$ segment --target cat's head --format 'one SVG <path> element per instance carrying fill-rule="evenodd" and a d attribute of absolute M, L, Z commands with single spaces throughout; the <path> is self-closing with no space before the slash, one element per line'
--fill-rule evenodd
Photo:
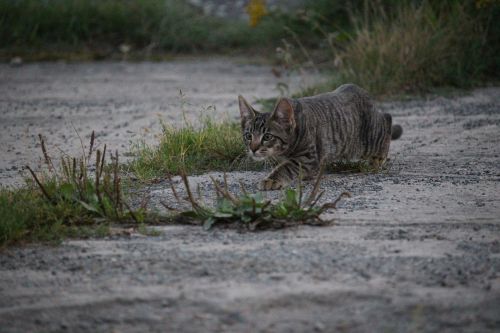
<path fill-rule="evenodd" d="M 256 160 L 263 160 L 270 157 L 277 157 L 284 154 L 292 142 L 294 137 L 294 132 L 296 124 L 292 105 L 287 99 L 283 98 L 278 101 L 272 113 L 262 113 L 257 111 L 241 96 L 239 96 L 239 103 L 243 140 L 248 150 L 249 156 Z"/>

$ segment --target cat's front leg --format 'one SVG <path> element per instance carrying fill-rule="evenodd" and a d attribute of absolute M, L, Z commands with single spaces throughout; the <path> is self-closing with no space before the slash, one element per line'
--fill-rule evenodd
<path fill-rule="evenodd" d="M 293 179 L 295 174 L 292 170 L 293 169 L 290 161 L 288 160 L 283 162 L 276 166 L 266 178 L 260 182 L 260 189 L 265 191 L 270 190 L 278 190 L 283 188 L 290 184 Z"/>
<path fill-rule="evenodd" d="M 260 183 L 259 189 L 267 191 L 268 190 L 276 190 L 281 189 L 287 186 L 299 175 L 304 178 L 309 177 L 311 173 L 314 169 L 315 164 L 310 161 L 305 161 L 301 159 L 291 159 L 281 163 L 273 169 L 271 173 L 263 180 Z"/>
<path fill-rule="evenodd" d="M 283 179 L 273 179 L 268 176 L 263 180 L 260 182 L 259 189 L 264 191 L 273 190 L 278 190 L 283 188 L 287 186 L 290 182 Z"/>

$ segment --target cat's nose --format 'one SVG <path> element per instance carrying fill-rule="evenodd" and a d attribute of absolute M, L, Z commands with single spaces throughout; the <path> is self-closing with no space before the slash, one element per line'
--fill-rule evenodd
<path fill-rule="evenodd" d="M 252 152 L 254 153 L 258 150 L 259 146 L 258 144 L 255 144 L 252 142 L 249 147 Z"/>

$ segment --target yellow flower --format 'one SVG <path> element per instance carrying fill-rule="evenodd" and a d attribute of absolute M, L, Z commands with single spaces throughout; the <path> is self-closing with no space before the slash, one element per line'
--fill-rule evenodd
<path fill-rule="evenodd" d="M 246 8 L 246 10 L 249 16 L 249 23 L 251 27 L 256 27 L 264 15 L 265 16 L 267 13 L 265 1 L 266 0 L 250 0 L 248 5 Z"/>

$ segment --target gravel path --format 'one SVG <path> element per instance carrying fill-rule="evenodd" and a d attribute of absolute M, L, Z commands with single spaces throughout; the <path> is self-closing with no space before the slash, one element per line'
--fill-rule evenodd
<path fill-rule="evenodd" d="M 4 250 L 0 253 L 0 332 L 162 332 L 166 331 L 207 332 L 407 332 L 499 332 L 500 325 L 500 88 L 477 89 L 464 96 L 431 98 L 381 104 L 405 130 L 403 137 L 391 145 L 391 168 L 379 174 L 327 174 L 322 184 L 328 200 L 345 190 L 352 192 L 352 198 L 343 200 L 338 210 L 330 213 L 336 224 L 326 227 L 301 227 L 255 233 L 216 229 L 207 233 L 198 227 L 178 226 L 161 227 L 158 238 L 135 234 L 98 240 L 72 240 L 58 247 L 34 245 Z M 2 150 L 10 144 L 28 160 L 25 150 L 10 137 L 14 132 L 3 121 L 9 120 L 21 129 L 24 119 L 53 105 L 65 118 L 66 112 L 78 117 L 78 109 L 72 101 L 81 99 L 103 110 L 109 105 L 130 105 L 114 108 L 110 115 L 118 114 L 132 124 L 131 108 L 144 117 L 136 121 L 148 124 L 161 106 L 167 115 L 171 99 L 162 97 L 161 89 L 143 93 L 131 94 L 124 86 L 138 87 L 145 84 L 140 75 L 151 77 L 168 68 L 192 69 L 188 63 L 127 65 L 133 74 L 118 74 L 123 87 L 105 82 L 106 73 L 124 64 L 74 65 L 73 74 L 60 77 L 57 84 L 71 96 L 59 92 L 58 104 L 48 97 L 47 86 L 56 85 L 50 77 L 28 80 L 27 72 L 60 65 L 35 65 L 20 69 L 25 78 L 13 82 L 1 81 Z M 275 80 L 264 67 L 217 62 L 195 63 L 213 78 L 209 89 L 220 89 L 220 98 L 200 89 L 191 96 L 208 96 L 193 102 L 196 107 L 215 101 L 223 109 L 230 106 L 236 94 L 251 90 L 250 98 L 271 96 Z M 254 172 L 236 172 L 229 175 L 230 183 L 240 179 L 252 190 L 263 174 Z M 171 198 L 167 184 L 163 182 L 146 189 L 154 203 Z M 206 174 L 191 178 L 207 193 L 213 191 Z M 209 70 L 212 66 L 232 69 L 221 81 Z M 15 69 L 0 67 L 0 81 Z M 101 124 L 114 134 L 113 124 L 103 120 Z M 71 86 L 88 88 L 70 95 Z M 84 74 L 93 69 L 100 80 Z M 10 110 L 9 105 L 18 107 L 19 113 Z M 232 105 L 230 116 L 237 114 Z M 54 129 L 54 139 L 61 133 Z M 280 194 L 271 192 L 270 198 Z"/>

